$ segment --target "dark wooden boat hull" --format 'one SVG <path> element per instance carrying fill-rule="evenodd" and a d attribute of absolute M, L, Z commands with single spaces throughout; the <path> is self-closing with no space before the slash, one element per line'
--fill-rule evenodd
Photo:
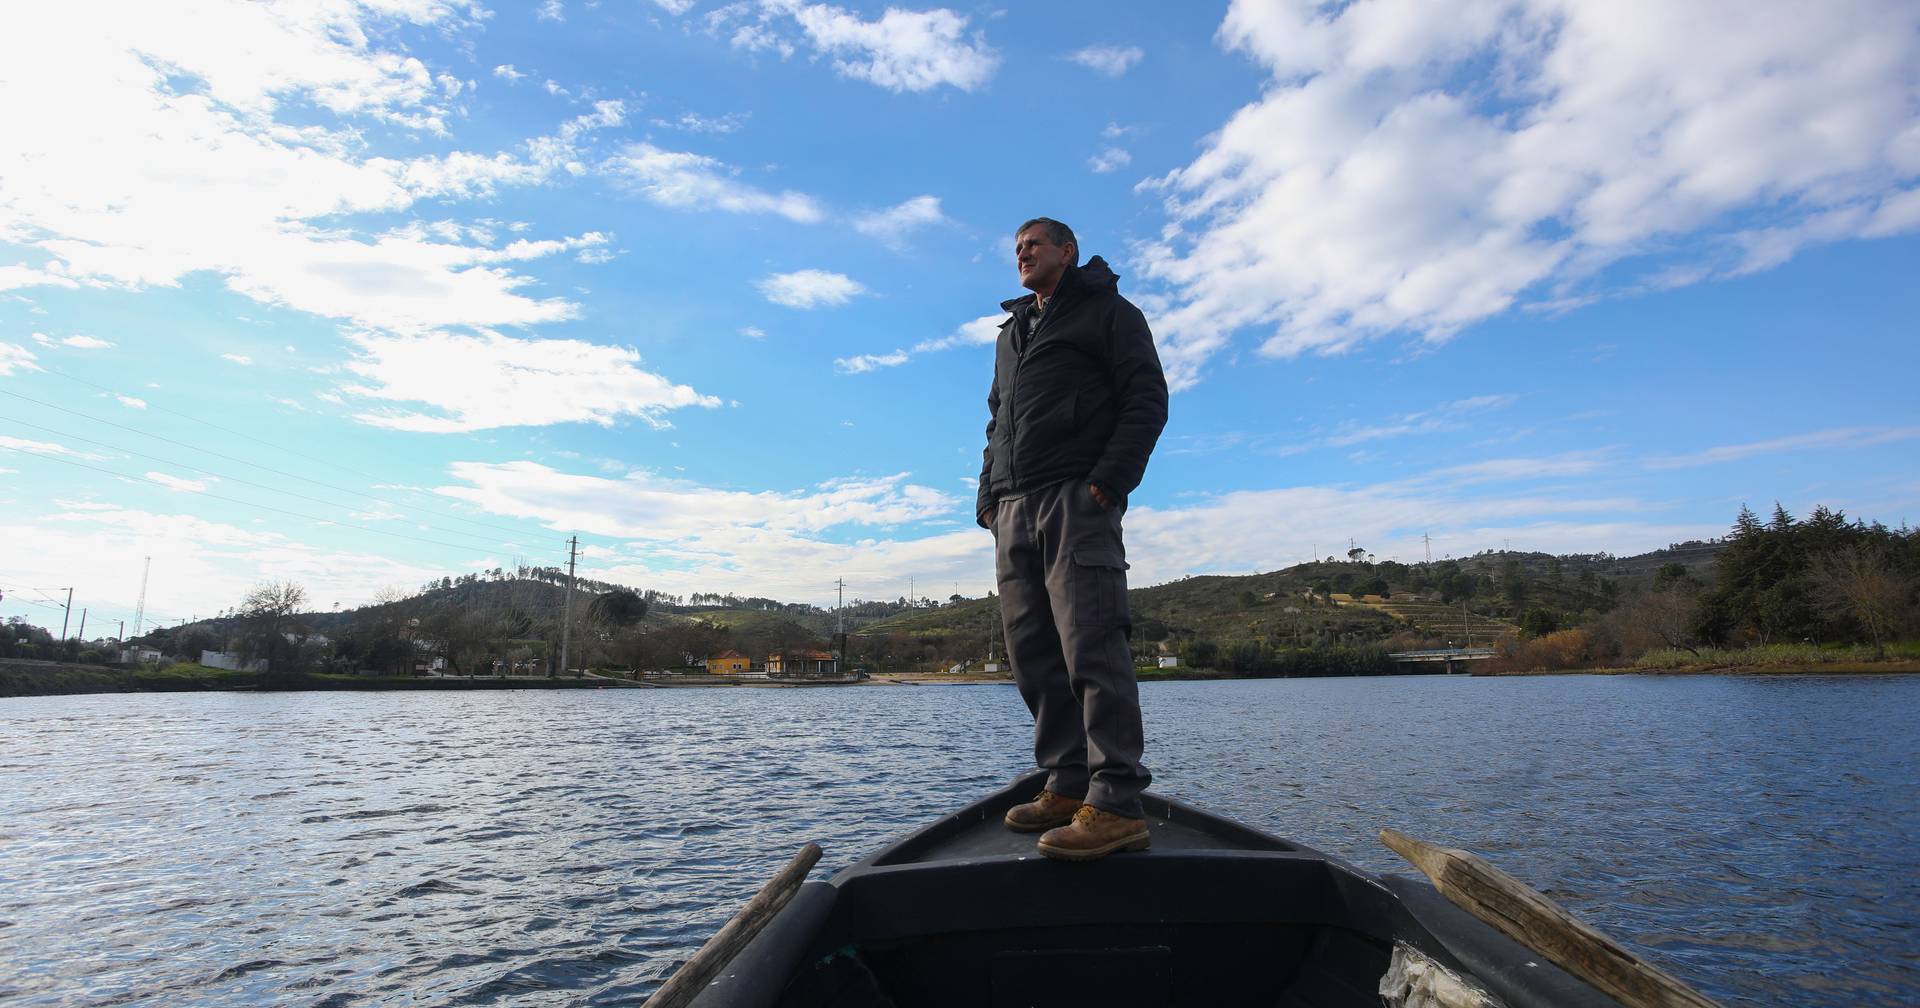
<path fill-rule="evenodd" d="M 1034 836 L 1010 833 L 999 822 L 1007 809 L 1037 792 L 1044 779 L 1039 772 L 909 835 L 825 881 L 810 881 L 692 1004 L 706 1008 L 852 1008 L 856 1006 L 1245 1005 L 1379 1008 L 1378 988 L 1397 943 L 1403 943 L 1516 1008 L 1619 1008 L 1617 1003 L 1440 898 L 1424 880 L 1371 876 L 1337 859 L 1151 793 L 1146 796 L 1154 848 L 1081 865 L 1049 861 L 1034 852 Z"/>

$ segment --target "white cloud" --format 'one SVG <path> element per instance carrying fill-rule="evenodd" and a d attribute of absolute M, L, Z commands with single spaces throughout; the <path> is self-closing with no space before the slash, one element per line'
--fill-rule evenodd
<path fill-rule="evenodd" d="M 229 353 L 224 353 L 219 356 L 223 359 L 239 365 L 250 366 L 253 362 L 252 358 L 246 355 Z"/>
<path fill-rule="evenodd" d="M 0 376 L 9 376 L 18 371 L 37 371 L 42 369 L 34 362 L 37 358 L 33 353 L 25 348 L 14 344 L 0 343 Z"/>
<path fill-rule="evenodd" d="M 564 21 L 565 17 L 564 6 L 562 0 L 542 0 L 536 11 L 537 18 L 541 20 Z"/>
<path fill-rule="evenodd" d="M 1088 160 L 1089 168 L 1096 173 L 1109 173 L 1125 167 L 1131 163 L 1131 156 L 1128 151 L 1115 147 L 1107 147 Z"/>
<path fill-rule="evenodd" d="M 1476 499 L 1384 484 L 1360 488 L 1300 487 L 1232 492 L 1183 509 L 1133 508 L 1127 514 L 1128 557 L 1133 584 L 1147 584 L 1191 574 L 1236 573 L 1277 569 L 1307 560 L 1317 547 L 1321 555 L 1343 551 L 1349 537 L 1379 557 L 1399 556 L 1404 562 L 1423 556 L 1422 533 L 1431 535 L 1435 555 L 1463 556 L 1513 540 L 1515 547 L 1560 552 L 1590 552 L 1603 549 L 1630 553 L 1720 533 L 1720 523 L 1621 523 L 1610 516 L 1651 511 L 1644 502 L 1616 497 L 1501 494 Z"/>
<path fill-rule="evenodd" d="M 835 70 L 844 77 L 866 81 L 896 92 L 924 92 L 945 84 L 967 92 L 985 84 L 996 70 L 1001 59 L 978 33 L 968 33 L 969 18 L 946 8 L 917 12 L 888 7 L 878 20 L 866 21 L 854 12 L 827 4 L 806 4 L 793 0 L 760 0 L 756 20 L 748 20 L 755 9 L 743 3 L 725 6 L 708 17 L 709 29 L 717 33 L 732 27 L 731 45 L 750 51 L 778 51 L 784 59 L 795 52 L 798 39 L 790 39 L 788 20 L 815 50 L 830 57 Z"/>
<path fill-rule="evenodd" d="M 735 213 L 774 213 L 800 223 L 816 223 L 824 217 L 811 196 L 791 191 L 774 194 L 735 180 L 736 170 L 712 158 L 688 152 L 667 151 L 646 143 L 630 144 L 621 154 L 602 165 L 617 181 L 625 183 L 656 204 L 679 210 L 715 209 Z"/>
<path fill-rule="evenodd" d="M 910 355 L 902 350 L 897 349 L 890 354 L 862 355 L 846 358 L 837 358 L 834 362 L 836 370 L 843 374 L 858 374 L 902 365 L 910 359 Z"/>
<path fill-rule="evenodd" d="M 1663 469 L 1687 468 L 1741 460 L 1757 456 L 1792 451 L 1823 449 L 1850 449 L 1901 441 L 1920 439 L 1920 427 L 1876 427 L 1836 428 L 1762 441 L 1716 447 L 1688 454 L 1659 456 L 1646 460 L 1648 468 Z"/>
<path fill-rule="evenodd" d="M 363 155 L 368 126 L 441 133 L 465 84 L 389 44 L 396 21 L 458 30 L 483 14 L 463 2 L 424 4 L 212 4 L 185 18 L 163 5 L 131 5 L 104 19 L 83 5 L 42 5 L 19 13 L 0 40 L 0 103 L 13 110 L 13 142 L 0 147 L 0 232 L 51 258 L 41 267 L 6 267 L 0 285 L 174 286 L 192 273 L 210 272 L 238 292 L 268 303 L 395 330 L 435 325 L 531 324 L 570 317 L 575 308 L 563 300 L 528 297 L 525 277 L 501 268 L 477 268 L 489 251 L 440 234 L 369 236 L 351 230 L 352 215 L 402 213 L 422 198 L 463 199 L 587 170 L 579 149 L 590 131 L 621 121 L 620 102 L 608 103 L 511 153 L 481 154 L 462 151 L 403 160 Z M 47 79 L 78 81 L 73 87 L 46 90 Z"/>
<path fill-rule="evenodd" d="M 145 400 L 135 397 L 122 394 L 116 394 L 115 397 L 118 402 L 126 408 L 138 410 L 143 410 L 147 408 L 148 404 Z"/>
<path fill-rule="evenodd" d="M 1136 46 L 1091 45 L 1069 54 L 1067 59 L 1109 77 L 1120 77 L 1144 57 L 1144 51 Z"/>
<path fill-rule="evenodd" d="M 80 349 L 108 349 L 114 347 L 113 343 L 96 337 L 84 335 L 75 335 L 59 340 L 59 344 L 66 347 Z"/>
<path fill-rule="evenodd" d="M 519 71 L 511 64 L 504 64 L 493 67 L 492 74 L 510 82 L 516 81 L 524 78 L 528 75 Z"/>
<path fill-rule="evenodd" d="M 1406 436 L 1448 432 L 1465 429 L 1467 414 L 1503 408 L 1518 400 L 1516 395 L 1502 394 L 1473 397 L 1442 404 L 1432 409 L 1388 418 L 1384 422 L 1366 423 L 1347 422 L 1324 440 L 1325 445 L 1340 447 Z"/>
<path fill-rule="evenodd" d="M 948 336 L 919 343 L 913 349 L 915 353 L 932 352 L 963 346 L 992 345 L 997 341 L 1001 325 L 1007 317 L 1006 313 L 1000 312 L 979 317 L 958 327 Z"/>
<path fill-rule="evenodd" d="M 361 423 L 401 430 L 444 433 L 586 421 L 608 427 L 624 416 L 634 416 L 659 429 L 668 426 L 667 412 L 688 406 L 717 407 L 721 401 L 637 367 L 641 358 L 633 349 L 601 346 L 576 340 L 513 339 L 496 333 L 461 335 L 442 332 L 402 335 L 362 332 L 349 336 L 358 351 L 346 369 L 366 382 L 341 388 L 350 395 L 393 403 L 419 404 L 425 408 L 382 407 L 354 414 Z"/>
<path fill-rule="evenodd" d="M 785 493 L 728 491 L 638 472 L 619 479 L 562 472 L 534 462 L 461 463 L 450 468 L 456 484 L 436 491 L 493 513 L 624 542 L 594 576 L 674 592 L 726 590 L 733 585 L 756 585 L 755 593 L 791 600 L 828 601 L 832 596 L 816 572 L 831 569 L 868 597 L 904 594 L 908 570 L 923 584 L 958 580 L 969 595 L 991 589 L 991 537 L 970 527 L 916 538 L 860 534 L 859 526 L 937 525 L 969 511 L 973 500 L 906 483 L 904 475 L 827 481 L 813 488 Z M 1234 492 L 1176 508 L 1136 507 L 1128 513 L 1130 582 L 1140 587 L 1188 575 L 1278 569 L 1353 539 L 1378 556 L 1420 557 L 1423 533 L 1432 536 L 1434 555 L 1462 556 L 1512 540 L 1515 547 L 1559 552 L 1638 551 L 1722 532 L 1721 523 L 1619 522 L 1605 515 L 1650 511 L 1645 502 L 1602 495 L 1499 494 L 1475 500 L 1434 488 L 1414 491 L 1398 484 L 1355 488 L 1295 487 Z"/>
<path fill-rule="evenodd" d="M 80 286 L 73 279 L 57 273 L 22 265 L 0 265 L 0 291 L 35 286 L 56 286 L 66 288 L 74 288 Z"/>
<path fill-rule="evenodd" d="M 58 444 L 0 435 L 0 449 L 5 449 L 46 455 L 69 456 L 77 456 L 81 454 Z"/>
<path fill-rule="evenodd" d="M 1173 287 L 1176 306 L 1156 319 L 1173 384 L 1185 388 L 1237 330 L 1263 331 L 1265 354 L 1332 353 L 1396 332 L 1444 343 L 1461 329 L 1529 300 L 1564 300 L 1635 280 L 1635 273 L 1707 277 L 1779 261 L 1804 243 L 1912 231 L 1920 219 L 1906 209 L 1920 175 L 1920 127 L 1912 68 L 1920 63 L 1920 11 L 1901 0 L 1855 0 L 1817 7 L 1794 2 L 1565 4 L 1552 0 L 1498 0 L 1427 6 L 1376 0 L 1334 6 L 1237 1 L 1219 30 L 1222 44 L 1257 58 L 1273 75 L 1261 98 L 1237 111 L 1193 162 L 1157 181 L 1176 226 L 1141 250 L 1147 275 Z"/>
<path fill-rule="evenodd" d="M 1424 478 L 1454 485 L 1554 478 L 1589 474 L 1602 466 L 1603 460 L 1593 452 L 1573 452 L 1545 458 L 1501 458 L 1436 469 L 1426 474 Z"/>
<path fill-rule="evenodd" d="M 536 520 L 549 527 L 620 540 L 619 561 L 602 561 L 593 576 L 679 593 L 754 585 L 753 593 L 788 599 L 822 600 L 830 591 L 818 581 L 818 571 L 831 570 L 879 598 L 877 586 L 900 578 L 899 594 L 905 593 L 904 571 L 915 571 L 925 581 L 948 579 L 982 580 L 991 572 L 991 539 L 974 529 L 919 539 L 873 538 L 839 541 L 849 535 L 947 519 L 971 502 L 907 480 L 906 474 L 828 480 L 802 490 L 749 492 L 725 490 L 640 472 L 619 479 L 562 472 L 534 462 L 487 463 L 459 462 L 449 472 L 458 484 L 436 490 L 497 515 Z"/>
<path fill-rule="evenodd" d="M 679 119 L 671 120 L 657 118 L 652 120 L 653 125 L 660 128 L 677 129 L 695 133 L 718 135 L 730 134 L 738 131 L 750 117 L 750 113 L 731 113 L 716 117 L 703 116 L 696 113 L 689 112 L 681 115 Z"/>
<path fill-rule="evenodd" d="M 789 273 L 769 275 L 758 282 L 757 287 L 766 299 L 776 304 L 799 309 L 812 309 L 817 307 L 842 305 L 867 291 L 863 285 L 842 274 L 816 269 L 807 269 Z"/>
<path fill-rule="evenodd" d="M 859 215 L 852 221 L 855 230 L 897 248 L 904 245 L 906 237 L 919 228 L 928 226 L 953 223 L 942 212 L 940 198 L 929 195 L 923 195 L 905 201 L 893 207 Z"/>
<path fill-rule="evenodd" d="M 683 15 L 694 6 L 694 0 L 651 0 L 656 6 L 669 13 L 676 16 Z"/>
<path fill-rule="evenodd" d="M 746 326 L 738 330 L 740 335 L 753 339 L 764 339 L 766 335 L 765 331 L 755 326 Z"/>
<path fill-rule="evenodd" d="M 146 479 L 172 490 L 179 492 L 201 493 L 206 491 L 211 480 L 194 480 L 181 478 L 157 471 L 150 471 L 144 474 Z"/>
<path fill-rule="evenodd" d="M 139 579 L 128 579 L 128 558 L 153 557 L 148 595 L 148 625 L 174 622 L 195 614 L 205 617 L 235 604 L 259 581 L 292 579 L 306 587 L 315 610 L 328 609 L 336 600 L 349 607 L 367 602 L 382 588 L 396 584 L 413 585 L 445 573 L 445 567 L 429 568 L 393 561 L 382 548 L 368 552 L 316 547 L 253 528 L 226 524 L 184 514 L 157 513 L 108 505 L 56 501 L 52 515 L 0 524 L 0 542 L 60 542 L 58 553 L 25 552 L 9 557 L 10 573 L 27 583 L 91 585 L 92 611 L 100 618 L 125 618 L 131 631 Z"/>

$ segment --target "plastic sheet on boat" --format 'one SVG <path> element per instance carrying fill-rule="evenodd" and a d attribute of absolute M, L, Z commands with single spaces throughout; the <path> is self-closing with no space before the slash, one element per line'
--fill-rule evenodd
<path fill-rule="evenodd" d="M 1381 978 L 1377 992 L 1388 1008 L 1503 1008 L 1503 1002 L 1494 996 L 1473 986 L 1464 979 L 1404 942 L 1397 942 L 1387 971 Z"/>

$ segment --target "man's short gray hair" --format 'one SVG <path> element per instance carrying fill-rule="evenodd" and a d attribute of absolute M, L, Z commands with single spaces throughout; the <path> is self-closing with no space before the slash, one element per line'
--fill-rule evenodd
<path fill-rule="evenodd" d="M 1026 231 L 1037 226 L 1044 227 L 1049 243 L 1063 247 L 1070 244 L 1074 246 L 1073 265 L 1078 265 L 1079 255 L 1077 240 L 1071 228 L 1062 222 L 1046 217 L 1036 217 L 1025 222 L 1016 229 L 1015 235 L 1016 239 Z"/>

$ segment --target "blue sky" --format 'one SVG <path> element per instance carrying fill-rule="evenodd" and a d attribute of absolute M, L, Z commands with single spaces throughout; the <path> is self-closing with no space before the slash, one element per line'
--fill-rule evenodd
<path fill-rule="evenodd" d="M 94 634 L 131 618 L 148 556 L 147 625 L 215 613 L 263 579 L 302 582 L 318 608 L 355 605 L 444 574 L 564 561 L 568 536 L 581 536 L 583 574 L 665 592 L 727 591 L 826 604 L 839 577 L 854 597 L 981 595 L 992 585 L 990 541 L 971 521 L 997 303 L 1016 294 L 1011 229 L 1034 214 L 1066 219 L 1148 313 L 1175 391 L 1169 426 L 1126 519 L 1134 583 L 1271 569 L 1360 546 L 1405 561 L 1503 548 L 1627 554 L 1725 531 L 1740 505 L 1828 506 L 1893 524 L 1920 519 L 1920 349 L 1920 13 L 1911 4 L 1416 2 L 932 6 L 679 0 L 206 2 L 189 5 L 46 5 L 9 11 L 0 45 L 0 614 L 57 626 L 68 585 Z"/>

